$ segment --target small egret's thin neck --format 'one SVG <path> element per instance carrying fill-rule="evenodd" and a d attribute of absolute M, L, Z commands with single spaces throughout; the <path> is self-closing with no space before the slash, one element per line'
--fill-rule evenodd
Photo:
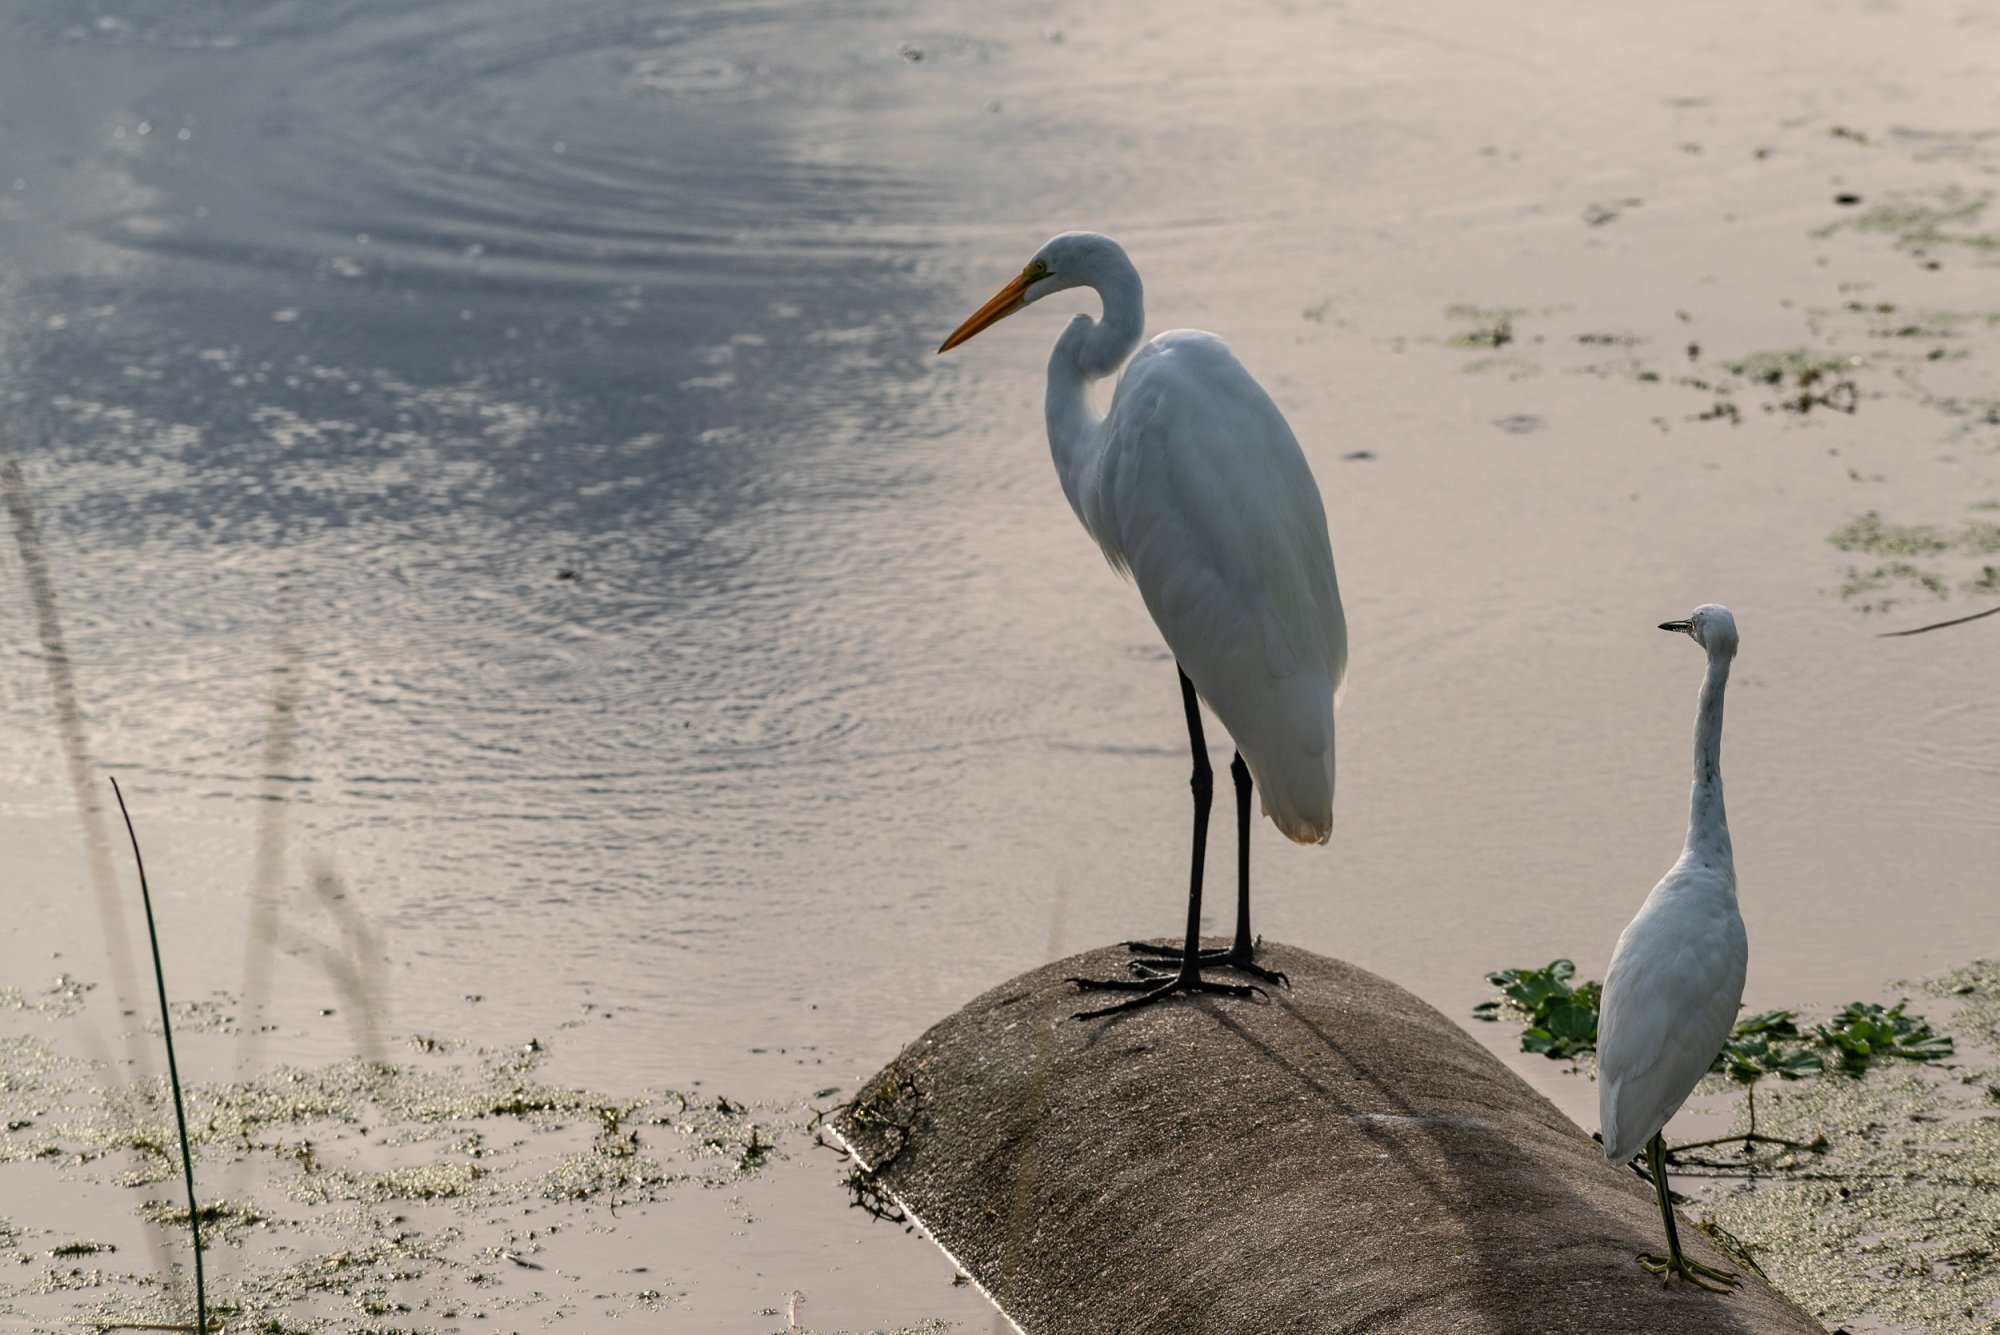
<path fill-rule="evenodd" d="M 1731 657 L 1721 654 L 1711 654 L 1699 698 L 1694 741 L 1694 776 L 1686 848 L 1690 852 L 1728 865 L 1734 857 L 1726 819 L 1720 761 L 1725 689 L 1730 671 Z"/>

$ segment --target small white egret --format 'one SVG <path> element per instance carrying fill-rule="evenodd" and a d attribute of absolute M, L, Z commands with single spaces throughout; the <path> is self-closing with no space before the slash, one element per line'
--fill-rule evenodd
<path fill-rule="evenodd" d="M 1686 620 L 1663 623 L 1660 629 L 1685 632 L 1706 650 L 1708 662 L 1698 701 L 1689 827 L 1682 856 L 1652 891 L 1619 939 L 1603 986 L 1597 1047 L 1602 1141 L 1606 1159 L 1621 1165 L 1645 1148 L 1667 1237 L 1668 1256 L 1644 1255 L 1639 1260 L 1648 1271 L 1670 1279 L 1677 1274 L 1702 1287 L 1725 1293 L 1739 1281 L 1736 1273 L 1690 1260 L 1681 1252 L 1666 1172 L 1662 1129 L 1687 1098 L 1730 1035 L 1740 1003 L 1747 967 L 1747 940 L 1738 905 L 1719 763 L 1725 687 L 1739 638 L 1729 609 L 1708 603 Z"/>
<path fill-rule="evenodd" d="M 1072 509 L 1115 569 L 1130 575 L 1175 659 L 1193 754 L 1194 831 L 1185 948 L 1175 950 L 1132 943 L 1133 951 L 1178 962 L 1177 970 L 1138 968 L 1138 979 L 1072 980 L 1087 989 L 1137 990 L 1140 996 L 1078 1017 L 1089 1018 L 1137 1007 L 1183 991 L 1247 995 L 1257 989 L 1202 979 L 1201 964 L 1224 964 L 1276 982 L 1282 975 L 1255 965 L 1249 913 L 1250 795 L 1258 788 L 1265 814 L 1294 842 L 1323 844 L 1330 836 L 1334 787 L 1334 699 L 1346 675 L 1346 634 L 1322 501 L 1309 466 L 1281 412 L 1218 337 L 1198 330 L 1171 330 L 1140 348 L 1144 319 L 1140 276 L 1120 245 L 1099 233 L 1067 232 L 1048 241 L 1017 276 L 949 336 L 941 354 L 1031 303 L 1068 288 L 1091 287 L 1103 303 L 1101 321 L 1078 313 L 1057 339 L 1047 367 L 1046 422 L 1055 468 Z M 1237 934 L 1228 950 L 1202 952 L 1198 940 L 1205 842 L 1213 784 L 1197 699 L 1205 700 L 1233 739 L 1239 846 Z M 1089 388 L 1130 358 L 1105 416 L 1094 411 Z"/>

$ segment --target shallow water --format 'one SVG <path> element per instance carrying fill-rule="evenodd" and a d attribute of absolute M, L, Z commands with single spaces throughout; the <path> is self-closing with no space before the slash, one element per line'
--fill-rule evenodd
<path fill-rule="evenodd" d="M 1864 615 L 1837 593 L 1855 559 L 1824 539 L 1860 512 L 1953 528 L 2000 493 L 2000 218 L 1960 207 L 1997 189 L 1994 14 L 1831 3 L 1810 13 L 1504 14 L 1448 3 L 1389 18 L 1336 5 L 1275 5 L 1228 19 L 1191 7 L 204 2 L 176 6 L 36 0 L 0 22 L 0 432 L 37 513 L 93 766 L 127 782 L 165 902 L 169 970 L 191 993 L 241 988 L 260 847 L 298 929 L 345 939 L 299 887 L 331 868 L 380 942 L 389 1034 L 436 1029 L 511 1042 L 588 1001 L 621 1019 L 568 1034 L 553 1057 L 582 1081 L 707 1087 L 772 1100 L 851 1088 L 938 1015 L 1051 954 L 1177 925 L 1186 782 L 1171 666 L 1135 596 L 1104 569 L 1059 497 L 1039 431 L 1040 366 L 1061 318 L 1037 309 L 940 360 L 935 343 L 1056 229 L 1088 225 L 1123 238 L 1147 279 L 1151 326 L 1218 330 L 1287 410 L 1325 491 L 1354 646 L 1333 846 L 1302 851 L 1257 831 L 1260 930 L 1385 972 L 1456 1015 L 1485 995 L 1484 970 L 1567 954 L 1598 975 L 1620 927 L 1678 848 L 1698 655 L 1650 627 L 1707 599 L 1730 603 L 1744 627 L 1726 749 L 1756 1005 L 1849 999 L 1992 949 L 2000 796 L 1991 621 L 1901 641 L 1870 633 L 1986 605 L 1964 592 Z M 21 550 L 0 545 L 0 849 L 17 909 L 0 937 L 8 970 L 107 973 Z M 308 952 L 280 956 L 275 1056 L 328 1059 L 351 1043 Z M 1729 371 L 1733 360 L 1799 347 L 1854 358 L 1852 415 Z M 965 1312 L 920 1247 L 866 1244 L 897 1311 L 840 1310 L 848 1324 Z M 1587 1125 L 1590 1090 L 1513 1058 Z"/>

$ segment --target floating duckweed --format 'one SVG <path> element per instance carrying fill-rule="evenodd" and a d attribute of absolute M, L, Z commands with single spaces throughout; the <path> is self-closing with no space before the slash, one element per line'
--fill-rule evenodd
<path fill-rule="evenodd" d="M 200 1218 L 204 1250 L 231 1235 L 265 1221 L 267 1217 L 248 1204 L 218 1200 L 201 1205 Z M 185 1206 L 162 1200 L 149 1200 L 139 1207 L 139 1215 L 150 1223 L 179 1232 L 188 1230 L 188 1212 Z"/>
<path fill-rule="evenodd" d="M 57 976 L 52 985 L 32 1002 L 19 989 L 12 987 L 0 988 L 0 1010 L 34 1011 L 51 1018 L 66 1018 L 82 1012 L 86 995 L 95 985 L 82 983 L 65 973 Z"/>
<path fill-rule="evenodd" d="M 286 1184 L 291 1198 L 305 1204 L 318 1204 L 336 1200 L 382 1203 L 397 1200 L 413 1201 L 451 1199 L 471 1195 L 488 1173 L 476 1162 L 444 1162 L 365 1172 L 352 1172 L 336 1169 L 300 1173 Z"/>
<path fill-rule="evenodd" d="M 688 1175 L 670 1173 L 655 1160 L 628 1147 L 621 1148 L 617 1143 L 601 1143 L 588 1150 L 566 1155 L 554 1168 L 543 1174 L 536 1187 L 540 1194 L 552 1200 L 584 1200 L 611 1193 L 621 1193 L 655 1188 L 686 1179 Z"/>
<path fill-rule="evenodd" d="M 1973 555 L 1987 555 L 2000 553 L 2000 523 L 1982 520 L 1973 520 L 1959 534 L 1958 545 L 1961 550 Z"/>
<path fill-rule="evenodd" d="M 1905 584 L 1923 590 L 1940 599 L 1948 597 L 1948 585 L 1944 576 L 1938 572 L 1925 569 L 1903 560 L 1879 565 L 1865 572 L 1856 567 L 1848 567 L 1845 578 L 1838 589 L 1839 596 L 1845 601 Z M 1861 606 L 1862 611 L 1885 611 L 1897 604 L 1901 599 L 1890 597 L 1872 601 Z"/>
<path fill-rule="evenodd" d="M 1955 1335 L 1991 1335 L 2000 1325 L 2000 1129 L 2000 1071 L 1940 1064 L 1954 1055 L 1953 1027 L 1989 1042 L 2000 1041 L 2000 960 L 1977 960 L 1923 984 L 1925 992 L 1959 1003 L 1948 1026 L 1907 1014 L 1907 1005 L 1850 1004 L 1817 1024 L 1800 1024 L 1792 1010 L 1743 1017 L 1700 1092 L 1717 1096 L 1737 1082 L 1765 1089 L 1758 1101 L 1736 1101 L 1730 1135 L 1683 1148 L 1675 1157 L 1677 1185 L 1711 1182 L 1689 1213 L 1709 1212 L 1702 1226 L 1730 1249 L 1762 1269 L 1780 1290 L 1828 1322 L 1864 1319 Z M 1490 976 L 1501 995 L 1477 1008 L 1483 1018 L 1511 1017 L 1541 1031 L 1523 1047 L 1546 1052 L 1562 1037 L 1571 1053 L 1586 1049 L 1593 1036 L 1597 990 L 1560 959 L 1546 968 L 1507 970 Z M 1747 1144 L 1717 1152 L 1754 1130 L 1766 1138 L 1753 1150 Z"/>
<path fill-rule="evenodd" d="M 1760 351 L 1723 363 L 1731 373 L 1756 382 L 1774 385 L 1789 381 L 1803 387 L 1833 379 L 1862 367 L 1865 359 L 1855 355 L 1835 354 L 1804 348 Z"/>
<path fill-rule="evenodd" d="M 1708 1200 L 1717 1222 L 1741 1239 L 1779 1288 L 1825 1320 L 1849 1320 L 1862 1316 L 1958 1335 L 1990 1335 L 2000 1314 L 2000 1192 L 2000 1121 L 1966 1085 L 1899 1070 L 1860 1081 L 1820 1080 L 1774 1090 L 1760 1102 L 1760 1126 L 1771 1134 L 1804 1140 L 1824 1129 L 1828 1146 L 1799 1177 L 1789 1177 L 1781 1159 L 1771 1168 L 1777 1178 Z"/>
<path fill-rule="evenodd" d="M 877 1329 L 864 1332 L 841 1331 L 837 1332 L 821 1332 L 793 1326 L 782 1328 L 775 1335 L 789 1335 L 792 1331 L 799 1335 L 946 1335 L 953 1327 L 953 1323 L 937 1318 L 931 1318 L 912 1326 L 899 1327 L 894 1329 Z"/>
<path fill-rule="evenodd" d="M 1982 1043 L 2000 1044 L 2000 960 L 1979 959 L 1923 983 L 1925 989 L 1935 995 L 1960 999 L 1961 1003 L 1954 1018 L 1955 1027 L 1973 1032 Z"/>
<path fill-rule="evenodd" d="M 1815 230 L 1813 236 L 1826 237 L 1845 229 L 1894 237 L 1896 248 L 1919 253 L 1947 246 L 1982 252 L 2000 252 L 2000 232 L 1975 230 L 1992 196 L 1986 192 L 1971 192 L 1954 184 L 1930 191 L 1896 191 L 1854 216 L 1843 218 Z"/>
<path fill-rule="evenodd" d="M 1981 518 L 1973 519 L 1951 531 L 1930 524 L 1902 525 L 1886 523 L 1878 512 L 1871 510 L 1834 529 L 1826 540 L 1838 550 L 1897 557 L 1932 557 L 1949 553 L 1979 558 L 2000 553 L 2000 523 Z M 1939 599 L 1948 598 L 1951 583 L 1943 571 L 1918 566 L 1906 559 L 1890 561 L 1865 571 L 1851 566 L 1837 593 L 1847 601 L 1902 585 L 1922 590 Z M 1976 574 L 1960 583 L 1961 592 L 1977 595 L 2000 593 L 2000 568 L 1986 563 Z M 1864 604 L 1863 611 L 1885 610 L 1898 600 L 1888 597 Z"/>
<path fill-rule="evenodd" d="M 777 1154 L 783 1120 L 730 1100 L 671 1093 L 617 1097 L 542 1080 L 543 1045 L 445 1055 L 462 1045 L 433 1038 L 408 1065 L 362 1060 L 276 1069 L 254 1079 L 187 1087 L 191 1146 L 198 1159 L 249 1166 L 250 1194 L 201 1204 L 204 1241 L 240 1251 L 231 1275 L 211 1289 L 211 1308 L 232 1330 L 311 1335 L 340 1329 L 442 1329 L 477 1276 L 475 1254 L 459 1227 L 514 1227 L 529 1237 L 586 1215 L 550 1219 L 552 1201 L 580 1212 L 603 1200 L 625 1208 L 662 1200 L 678 1183 L 735 1184 L 755 1175 Z M 7 1100 L 0 1164 L 47 1159 L 76 1181 L 145 1184 L 179 1171 L 167 1087 L 157 1078 L 106 1090 L 96 1065 L 62 1056 L 40 1038 L 0 1038 L 0 1090 Z M 0 1312 L 49 1323 L 107 1326 L 186 1321 L 169 1281 L 95 1265 L 97 1244 L 56 1236 L 56 1256 L 19 1256 L 19 1275 L 0 1273 Z M 186 1210 L 166 1200 L 134 1201 L 140 1220 L 173 1234 L 186 1229 Z M 562 1301 L 538 1287 L 525 1296 L 489 1291 L 476 1306 L 486 1315 Z M 0 1220 L 0 1247 L 20 1242 L 14 1223 Z"/>

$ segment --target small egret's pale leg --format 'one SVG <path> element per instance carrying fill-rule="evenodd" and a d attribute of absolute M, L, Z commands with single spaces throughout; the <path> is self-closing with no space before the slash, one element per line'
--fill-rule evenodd
<path fill-rule="evenodd" d="M 1197 695 L 1184 670 L 1179 675 L 1194 761 L 1190 784 L 1194 799 L 1194 824 L 1186 944 L 1179 954 L 1180 969 L 1173 975 L 1153 974 L 1144 977 L 1101 980 L 1073 977 L 1068 980 L 1084 990 L 1138 991 L 1141 995 L 1104 1008 L 1078 1013 L 1072 1018 L 1090 1019 L 1138 1008 L 1181 991 L 1245 996 L 1261 993 L 1260 987 L 1217 983 L 1201 978 L 1200 965 L 1205 955 L 1199 948 L 1200 913 L 1207 829 L 1213 793 L 1213 773 L 1205 745 Z"/>
<path fill-rule="evenodd" d="M 1238 914 L 1234 941 L 1228 949 L 1201 951 L 1200 964 L 1233 967 L 1273 983 L 1288 986 L 1290 981 L 1282 971 L 1267 969 L 1254 963 L 1256 940 L 1250 928 L 1250 843 L 1252 778 L 1239 750 L 1234 756 L 1230 768 L 1235 787 L 1238 843 Z M 1183 948 L 1134 941 L 1126 944 L 1133 953 L 1153 957 L 1133 965 L 1142 977 L 1161 978 L 1168 976 L 1159 962 L 1183 958 Z"/>
<path fill-rule="evenodd" d="M 1643 1254 L 1637 1259 L 1644 1269 L 1669 1281 L 1676 1273 L 1697 1286 L 1716 1292 L 1729 1293 L 1740 1283 L 1740 1275 L 1733 1270 L 1715 1268 L 1687 1258 L 1680 1247 L 1665 1165 L 1665 1146 L 1662 1136 L 1656 1133 L 1646 1146 L 1648 1163 L 1654 1183 L 1669 1246 L 1669 1255 Z"/>

